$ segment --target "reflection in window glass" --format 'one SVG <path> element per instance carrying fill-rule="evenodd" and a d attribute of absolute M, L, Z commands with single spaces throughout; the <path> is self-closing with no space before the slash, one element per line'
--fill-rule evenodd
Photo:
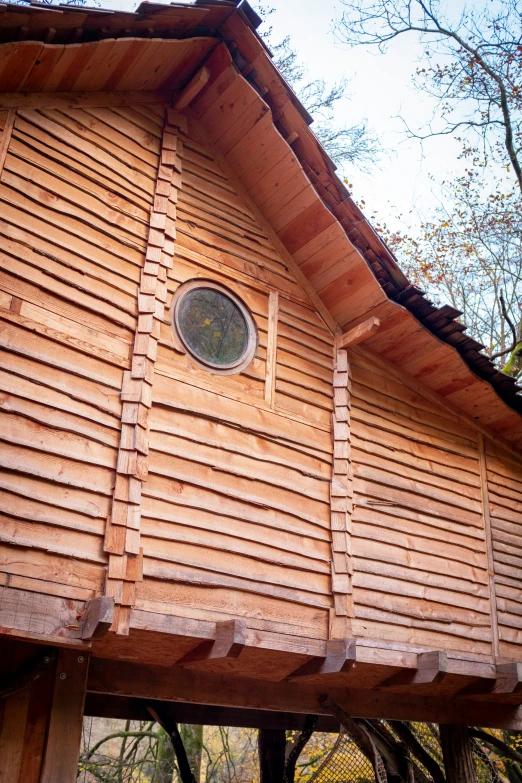
<path fill-rule="evenodd" d="M 176 312 L 176 319 L 180 335 L 186 346 L 194 355 L 202 361 L 218 367 L 229 367 L 239 363 L 246 353 L 249 343 L 249 328 L 242 311 L 234 301 L 223 292 L 213 288 L 201 288 L 190 289 L 179 301 Z"/>

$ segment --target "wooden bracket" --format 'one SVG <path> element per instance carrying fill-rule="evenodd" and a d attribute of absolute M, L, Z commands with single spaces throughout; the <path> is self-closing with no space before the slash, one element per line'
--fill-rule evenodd
<path fill-rule="evenodd" d="M 375 317 L 370 317 L 370 318 L 346 332 L 339 338 L 338 349 L 348 348 L 353 347 L 373 335 L 380 328 L 380 320 Z"/>
<path fill-rule="evenodd" d="M 216 623 L 216 639 L 204 641 L 178 661 L 175 665 L 185 668 L 203 668 L 211 662 L 231 661 L 238 658 L 244 647 L 246 640 L 246 621 L 235 619 Z"/>
<path fill-rule="evenodd" d="M 415 685 L 440 683 L 446 675 L 448 670 L 448 662 L 446 653 L 439 651 L 434 651 L 417 654 L 417 669 L 406 669 L 397 673 L 383 682 L 379 684 L 378 688 L 389 688 Z"/>
<path fill-rule="evenodd" d="M 514 694 L 522 692 L 522 663 L 510 663 L 498 664 L 495 668 L 496 675 L 494 679 L 484 678 L 476 680 L 461 690 L 456 694 L 459 698 L 472 697 L 478 695 L 497 694 Z"/>
<path fill-rule="evenodd" d="M 496 694 L 505 693 L 518 693 L 522 691 L 522 663 L 518 662 L 501 664 L 496 666 L 497 679 L 495 681 L 492 692 Z"/>
<path fill-rule="evenodd" d="M 337 674 L 349 671 L 356 661 L 356 641 L 352 639 L 332 639 L 327 641 L 326 657 L 315 657 L 303 665 L 288 677 L 289 681 L 300 680 L 310 677 L 314 677 L 331 674 Z"/>
<path fill-rule="evenodd" d="M 173 107 L 179 110 L 185 109 L 199 93 L 207 83 L 210 77 L 210 70 L 205 66 L 203 66 L 183 89 L 175 100 L 174 99 Z"/>
<path fill-rule="evenodd" d="M 101 638 L 106 635 L 113 622 L 114 612 L 114 601 L 113 597 L 103 596 L 92 599 L 87 602 L 83 616 L 81 620 L 81 639 Z"/>

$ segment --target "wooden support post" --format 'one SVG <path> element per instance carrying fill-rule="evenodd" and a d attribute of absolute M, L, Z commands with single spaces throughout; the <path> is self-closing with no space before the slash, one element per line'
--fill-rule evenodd
<path fill-rule="evenodd" d="M 406 669 L 392 676 L 379 685 L 380 688 L 388 688 L 417 685 L 432 683 L 438 683 L 442 681 L 446 675 L 448 670 L 448 662 L 446 653 L 439 651 L 420 653 L 417 657 L 417 669 Z"/>
<path fill-rule="evenodd" d="M 327 641 L 327 649 L 325 658 L 317 657 L 308 662 L 292 673 L 288 679 L 291 681 L 296 680 L 301 681 L 310 678 L 319 677 L 330 674 L 336 674 L 349 671 L 352 667 L 356 660 L 356 641 L 352 639 L 331 639 Z"/>
<path fill-rule="evenodd" d="M 443 757 L 447 783 L 477 783 L 477 781 L 468 727 L 463 725 L 443 724 L 440 727 L 440 740 Z"/>
<path fill-rule="evenodd" d="M 3 693 L 0 697 L 0 781 L 9 783 L 72 783 L 76 780 L 89 659 L 89 654 L 82 650 L 57 649 L 35 644 L 7 639 L 0 641 L 0 669 L 2 673 Z"/>
<path fill-rule="evenodd" d="M 286 732 L 282 730 L 260 729 L 258 733 L 258 746 L 260 769 L 260 783 L 284 783 L 285 767 Z"/>
<path fill-rule="evenodd" d="M 54 681 L 51 710 L 49 722 L 40 783 L 74 783 L 77 778 L 78 763 L 89 660 L 89 654 L 80 654 L 76 651 L 68 650 L 61 650 L 58 657 Z"/>

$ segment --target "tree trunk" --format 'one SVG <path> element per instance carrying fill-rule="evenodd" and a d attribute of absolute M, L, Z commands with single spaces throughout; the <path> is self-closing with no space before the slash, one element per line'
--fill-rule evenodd
<path fill-rule="evenodd" d="M 299 757 L 302 751 L 311 737 L 314 731 L 318 721 L 318 715 L 307 715 L 305 719 L 303 728 L 301 732 L 292 743 L 288 742 L 285 751 L 285 772 L 284 777 L 285 783 L 294 783 L 295 779 L 296 765 Z"/>
<path fill-rule="evenodd" d="M 156 766 L 154 774 L 153 783 L 173 783 L 174 778 L 175 760 L 176 758 L 174 748 L 168 734 L 164 729 L 160 728 L 158 732 L 158 748 L 156 760 Z"/>
<path fill-rule="evenodd" d="M 182 724 L 179 728 L 181 737 L 186 751 L 188 761 L 195 780 L 199 783 L 201 774 L 201 767 L 203 740 L 203 725 Z"/>
<path fill-rule="evenodd" d="M 284 730 L 278 730 L 260 729 L 258 733 L 258 747 L 260 766 L 260 783 L 284 783 L 285 765 L 286 733 Z"/>
<path fill-rule="evenodd" d="M 447 783 L 477 783 L 474 760 L 472 753 L 472 746 L 468 728 L 462 725 L 442 724 L 440 727 L 440 741 L 442 750 Z"/>

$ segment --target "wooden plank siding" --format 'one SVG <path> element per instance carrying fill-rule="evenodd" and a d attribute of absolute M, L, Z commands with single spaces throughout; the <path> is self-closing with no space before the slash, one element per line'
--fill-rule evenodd
<path fill-rule="evenodd" d="M 176 206 L 176 244 L 174 265 L 168 276 L 168 303 L 180 284 L 193 279 L 212 280 L 226 286 L 246 303 L 256 324 L 259 341 L 254 361 L 239 375 L 214 375 L 194 364 L 173 338 L 170 322 L 163 325 L 159 339 L 150 423 L 149 476 L 143 487 L 141 534 L 144 580 L 137 585 L 136 608 L 202 619 L 246 617 L 249 627 L 326 639 L 331 601 L 330 575 L 329 486 L 331 471 L 332 335 L 207 146 L 195 122 L 189 122 L 187 135 L 182 133 L 182 183 Z M 268 344 L 274 365 L 267 373 Z M 275 316 L 273 294 L 278 294 Z"/>
<path fill-rule="evenodd" d="M 485 440 L 485 458 L 487 474 L 487 488 L 491 523 L 495 586 L 499 632 L 499 653 L 502 658 L 520 660 L 520 645 L 522 641 L 522 462 L 517 462 L 505 451 L 492 442 Z"/>
<path fill-rule="evenodd" d="M 481 488 L 477 432 L 391 376 L 387 377 L 364 356 L 350 351 L 352 372 L 351 417 L 351 440 L 354 478 L 353 537 L 354 633 L 358 635 L 422 646 L 485 655 L 492 655 L 492 638 L 488 568 Z"/>
<path fill-rule="evenodd" d="M 208 140 L 198 117 L 188 112 L 176 128 L 176 148 L 161 146 L 170 133 L 164 104 L 10 109 L 0 113 L 0 569 L 0 584 L 78 602 L 108 591 L 125 610 L 115 627 L 122 633 L 145 616 L 212 622 L 233 618 L 246 618 L 249 630 L 317 640 L 350 635 L 416 649 L 440 649 L 490 661 L 494 651 L 492 600 L 498 612 L 500 657 L 516 659 L 522 638 L 519 547 L 521 466 L 486 439 L 475 427 L 395 372 L 386 372 L 367 350 L 342 350 L 334 379 L 334 336 L 269 229 Z M 191 361 L 172 332 L 171 301 L 180 285 L 196 278 L 227 286 L 248 307 L 258 331 L 257 351 L 251 364 L 236 375 L 214 375 Z M 129 428 L 122 402 L 126 378 L 145 363 L 151 399 L 141 452 L 140 491 L 122 498 L 115 478 Z M 294 260 L 313 280 L 334 265 L 340 237 L 329 232 Z M 140 306 L 160 289 L 163 297 L 150 318 L 157 347 L 138 352 Z M 155 261 L 147 254 L 160 201 L 173 265 Z M 180 159 L 162 202 L 158 189 L 165 150 Z M 265 189 L 269 201 L 275 184 L 256 174 L 256 163 L 245 167 L 246 181 Z M 124 522 L 116 521 L 114 501 L 136 507 Z M 152 295 L 145 258 L 151 267 L 164 266 Z M 343 501 L 335 507 L 332 474 L 343 484 Z M 266 206 L 267 221 L 276 227 L 278 213 Z M 234 134 L 233 117 L 223 132 Z M 132 580 L 124 571 L 132 559 Z"/>
<path fill-rule="evenodd" d="M 158 162 L 159 144 L 144 110 L 122 109 L 20 110 L 16 113 L 0 179 L 0 390 L 0 493 L 2 504 L 0 543 L 0 571 L 7 576 L 7 584 L 67 598 L 87 599 L 104 590 L 107 557 L 102 545 L 114 484 L 121 423 L 120 393 L 123 371 L 129 368 L 137 311 L 138 280 L 143 265 L 149 213 Z"/>

